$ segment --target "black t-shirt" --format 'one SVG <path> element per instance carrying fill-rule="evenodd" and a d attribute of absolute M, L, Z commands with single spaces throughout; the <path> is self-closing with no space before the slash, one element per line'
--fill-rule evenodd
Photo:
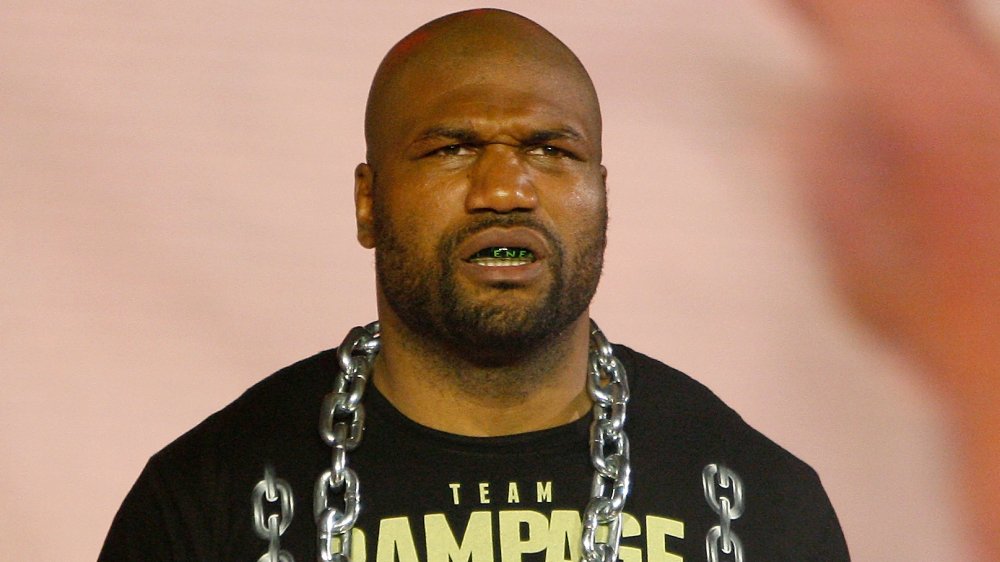
<path fill-rule="evenodd" d="M 367 416 L 363 441 L 347 460 L 360 479 L 361 511 L 354 533 L 354 562 L 558 562 L 579 560 L 581 515 L 588 501 L 594 471 L 589 460 L 588 418 L 554 429 L 497 438 L 471 438 L 443 433 L 412 423 L 370 385 L 364 400 Z M 850 560 L 837 518 L 814 470 L 752 428 L 705 387 L 680 372 L 623 346 L 615 346 L 615 352 L 627 369 L 631 390 L 626 429 L 631 444 L 632 490 L 626 502 L 619 556 L 622 562 L 688 562 L 705 560 L 721 518 L 706 496 L 727 497 L 735 507 L 730 527 L 748 562 L 837 562 Z M 331 451 L 317 431 L 321 400 L 330 390 L 337 369 L 335 354 L 328 350 L 270 376 L 153 457 L 120 508 L 102 550 L 99 561 L 244 561 L 260 559 L 270 544 L 255 532 L 252 493 L 268 468 L 290 488 L 294 500 L 290 523 L 280 537 L 280 546 L 299 562 L 316 559 L 316 526 L 313 516 L 313 489 L 317 476 L 331 465 Z M 740 499 L 733 497 L 737 483 L 743 492 Z M 723 550 L 719 560 L 732 560 Z"/>

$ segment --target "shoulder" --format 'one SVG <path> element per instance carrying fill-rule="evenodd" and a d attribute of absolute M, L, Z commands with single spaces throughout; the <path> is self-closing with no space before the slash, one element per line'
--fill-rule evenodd
<path fill-rule="evenodd" d="M 743 417 L 708 388 L 690 376 L 659 361 L 624 346 L 616 345 L 616 350 L 628 372 L 632 396 L 629 411 L 629 423 L 636 431 L 670 435 L 687 443 L 695 450 L 708 451 L 715 456 L 737 465 L 749 463 L 756 467 L 778 468 L 783 474 L 794 473 L 798 478 L 819 481 L 813 469 L 800 459 L 746 422 Z"/>
<path fill-rule="evenodd" d="M 226 461 L 228 457 L 238 455 L 245 456 L 248 451 L 266 451 L 299 438 L 315 438 L 321 400 L 331 388 L 336 366 L 335 350 L 326 350 L 282 369 L 256 383 L 231 403 L 211 415 L 168 445 L 151 459 L 153 464 L 183 465 L 195 457 L 205 456 Z"/>
<path fill-rule="evenodd" d="M 693 512 L 707 514 L 704 497 L 712 485 L 728 488 L 727 482 L 736 481 L 749 508 L 740 523 L 749 534 L 772 535 L 778 529 L 782 533 L 775 544 L 790 553 L 785 557 L 776 555 L 770 559 L 848 560 L 839 523 L 817 473 L 805 462 L 754 428 L 709 389 L 686 374 L 624 346 L 616 346 L 615 350 L 628 372 L 631 394 L 626 425 L 632 453 L 635 502 L 687 504 Z M 806 551 L 820 553 L 837 553 L 826 557 L 795 556 Z M 670 486 L 681 485 L 681 493 Z M 664 493 L 672 488 L 675 494 Z"/>
<path fill-rule="evenodd" d="M 647 407 L 658 411 L 657 416 L 681 419 L 699 419 L 707 417 L 717 417 L 731 423 L 742 421 L 737 414 L 707 387 L 690 376 L 657 360 L 623 345 L 615 344 L 615 352 L 625 367 L 628 375 L 632 397 L 631 404 L 645 411 Z"/>
<path fill-rule="evenodd" d="M 317 461 L 329 458 L 329 452 L 315 431 L 321 399 L 331 387 L 335 364 L 334 352 L 325 351 L 281 370 L 254 385 L 233 402 L 212 415 L 165 447 L 150 459 L 120 508 L 105 543 L 100 560 L 202 560 L 245 559 L 259 547 L 249 526 L 251 505 L 248 499 L 267 468 L 274 468 L 277 475 L 290 481 L 309 482 L 315 477 Z M 230 548 L 243 554 L 229 556 Z"/>

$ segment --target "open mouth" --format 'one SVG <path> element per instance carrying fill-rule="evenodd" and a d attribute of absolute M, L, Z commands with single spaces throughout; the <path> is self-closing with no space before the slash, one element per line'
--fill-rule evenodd
<path fill-rule="evenodd" d="M 478 265 L 492 267 L 505 267 L 526 265 L 535 262 L 536 258 L 534 252 L 527 248 L 511 246 L 492 246 L 481 249 L 467 259 L 468 261 Z"/>

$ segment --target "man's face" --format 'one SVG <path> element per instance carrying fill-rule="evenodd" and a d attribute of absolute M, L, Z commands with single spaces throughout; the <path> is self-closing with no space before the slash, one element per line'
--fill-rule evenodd
<path fill-rule="evenodd" d="M 483 65 L 472 70 L 449 68 L 449 72 L 406 78 L 403 98 L 367 170 L 359 167 L 359 240 L 375 249 L 378 288 L 385 302 L 410 330 L 484 361 L 501 362 L 542 344 L 584 314 L 595 291 L 602 267 L 607 215 L 604 170 L 600 163 L 600 123 L 594 107 L 583 102 L 573 75 L 522 68 L 511 70 Z M 370 185 L 368 201 L 364 194 L 366 180 Z"/>

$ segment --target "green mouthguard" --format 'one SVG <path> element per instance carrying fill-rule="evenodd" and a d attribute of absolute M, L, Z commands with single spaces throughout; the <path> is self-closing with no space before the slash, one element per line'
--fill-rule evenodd
<path fill-rule="evenodd" d="M 534 259 L 534 255 L 532 251 L 526 248 L 510 247 L 489 247 L 481 250 L 475 254 L 469 259 L 473 260 L 482 258 L 505 259 Z"/>

